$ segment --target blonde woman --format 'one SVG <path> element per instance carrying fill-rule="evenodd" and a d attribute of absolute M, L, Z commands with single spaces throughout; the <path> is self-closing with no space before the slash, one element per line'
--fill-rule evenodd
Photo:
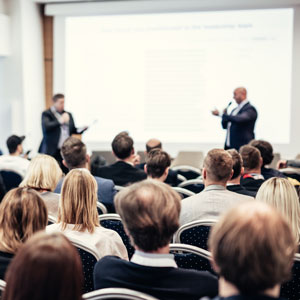
<path fill-rule="evenodd" d="M 43 200 L 36 191 L 26 188 L 15 188 L 8 192 L 0 204 L 0 278 L 3 279 L 6 269 L 14 255 L 25 241 L 36 232 L 40 230 L 44 230 L 47 224 L 48 217 L 47 210 Z"/>
<path fill-rule="evenodd" d="M 32 159 L 30 163 L 26 174 L 23 181 L 21 182 L 20 187 L 24 187 L 31 188 L 39 192 L 45 203 L 47 207 L 49 214 L 57 219 L 58 214 L 59 200 L 60 195 L 53 192 L 62 176 L 62 171 L 57 162 L 54 158 L 48 155 L 42 154 Z"/>
<path fill-rule="evenodd" d="M 258 192 L 256 196 L 256 200 L 264 202 L 274 207 L 282 213 L 290 224 L 294 233 L 297 243 L 300 243 L 300 209 L 299 198 L 297 194 L 294 186 L 285 178 L 281 178 L 273 177 L 263 183 Z"/>
<path fill-rule="evenodd" d="M 97 183 L 93 176 L 85 169 L 72 169 L 65 178 L 63 183 L 58 218 L 58 223 L 47 226 L 47 232 L 53 232 L 60 231 L 68 237 L 76 239 L 96 249 L 100 257 L 108 255 L 113 255 L 118 256 L 124 259 L 128 259 L 127 251 L 120 237 L 115 231 L 103 228 L 99 224 L 97 208 Z"/>

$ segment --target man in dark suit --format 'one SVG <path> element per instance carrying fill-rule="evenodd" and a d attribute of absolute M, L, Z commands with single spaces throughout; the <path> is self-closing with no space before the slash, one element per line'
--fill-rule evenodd
<path fill-rule="evenodd" d="M 88 173 L 88 166 L 90 161 L 90 157 L 87 153 L 85 144 L 77 138 L 73 137 L 68 137 L 62 145 L 61 152 L 63 159 L 63 163 L 69 170 L 73 169 L 82 168 L 87 169 Z M 115 187 L 113 181 L 95 176 L 94 177 L 98 185 L 98 189 L 97 193 L 99 202 L 103 203 L 110 213 L 114 213 L 115 212 L 113 200 L 116 193 Z M 55 190 L 55 193 L 61 193 L 62 183 L 63 185 L 63 179 L 61 179 L 58 184 Z"/>
<path fill-rule="evenodd" d="M 121 216 L 125 229 L 131 240 L 136 250 L 130 262 L 126 261 L 114 256 L 106 256 L 96 263 L 94 270 L 94 289 L 111 288 L 118 287 L 131 289 L 146 293 L 163 300 L 184 300 L 188 299 L 195 300 L 205 296 L 215 296 L 217 293 L 217 280 L 214 276 L 207 272 L 196 271 L 177 268 L 173 255 L 169 253 L 169 244 L 173 235 L 179 227 L 179 219 L 181 198 L 170 186 L 156 180 L 146 180 L 142 182 L 134 184 L 124 189 L 117 194 L 115 200 L 116 211 Z"/>
<path fill-rule="evenodd" d="M 113 180 L 116 185 L 123 186 L 139 181 L 146 179 L 147 177 L 146 173 L 142 170 L 135 167 L 136 161 L 136 157 L 133 145 L 133 141 L 131 137 L 125 132 L 120 132 L 114 139 L 112 143 L 112 148 L 113 152 L 117 159 L 117 162 L 111 165 L 102 167 L 93 167 L 93 175 Z"/>
<path fill-rule="evenodd" d="M 257 112 L 254 106 L 253 107 L 247 99 L 247 91 L 244 87 L 239 87 L 234 90 L 234 97 L 233 97 L 238 105 L 229 115 L 227 112 L 227 108 L 223 111 L 222 118 L 222 127 L 227 130 L 227 134 L 225 144 L 225 149 L 229 149 L 233 148 L 237 150 L 242 146 L 248 143 L 255 138 L 254 131 L 255 123 L 257 119 Z M 214 115 L 219 116 L 220 114 L 218 110 L 215 110 L 211 112 Z"/>

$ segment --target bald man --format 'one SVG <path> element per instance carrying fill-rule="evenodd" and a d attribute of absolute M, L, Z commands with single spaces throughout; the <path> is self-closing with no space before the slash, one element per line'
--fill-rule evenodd
<path fill-rule="evenodd" d="M 227 130 L 225 145 L 225 149 L 229 149 L 233 148 L 237 150 L 242 146 L 249 143 L 253 139 L 255 138 L 254 130 L 257 117 L 257 112 L 254 106 L 251 105 L 247 98 L 247 90 L 243 87 L 237 87 L 233 93 L 233 97 L 237 104 L 237 106 L 229 115 L 227 112 L 228 107 L 224 110 L 221 116 L 218 110 L 211 111 L 213 115 L 222 117 L 222 127 Z"/>

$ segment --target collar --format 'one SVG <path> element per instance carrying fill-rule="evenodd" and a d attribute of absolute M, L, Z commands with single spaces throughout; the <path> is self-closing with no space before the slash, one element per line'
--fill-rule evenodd
<path fill-rule="evenodd" d="M 238 106 L 239 110 L 240 109 L 245 106 L 245 105 L 249 103 L 249 100 L 245 99 L 245 100 L 241 102 Z"/>
<path fill-rule="evenodd" d="M 144 266 L 153 267 L 170 267 L 177 268 L 177 265 L 174 259 L 174 255 L 170 254 L 159 254 L 147 253 L 137 250 L 135 250 L 135 252 L 131 259 L 131 262 Z"/>
<path fill-rule="evenodd" d="M 243 176 L 243 178 L 252 178 L 256 180 L 260 179 L 264 180 L 264 176 L 262 174 L 254 173 L 245 173 Z"/>
<path fill-rule="evenodd" d="M 226 190 L 226 188 L 224 186 L 220 185 L 210 185 L 206 187 L 205 187 L 204 191 L 219 190 Z"/>
<path fill-rule="evenodd" d="M 134 166 L 133 163 L 119 159 L 118 158 L 117 162 L 122 162 L 129 165 Z"/>

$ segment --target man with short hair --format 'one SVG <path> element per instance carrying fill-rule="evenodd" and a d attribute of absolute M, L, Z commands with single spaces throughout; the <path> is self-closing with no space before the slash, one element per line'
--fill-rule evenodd
<path fill-rule="evenodd" d="M 234 149 L 230 149 L 226 151 L 231 155 L 233 162 L 233 174 L 231 178 L 227 183 L 227 189 L 230 191 L 249 196 L 255 197 L 256 193 L 246 190 L 240 183 L 241 176 L 245 173 L 244 172 L 243 161 L 241 155 Z"/>
<path fill-rule="evenodd" d="M 292 231 L 289 225 L 282 215 L 273 208 L 261 202 L 246 202 L 228 211 L 213 228 L 209 240 L 209 246 L 212 253 L 213 265 L 216 272 L 220 274 L 219 285 L 219 296 L 213 300 L 272 300 L 279 299 L 280 289 L 280 285 L 291 277 L 291 270 L 293 263 L 294 254 L 297 247 Z"/>
<path fill-rule="evenodd" d="M 113 180 L 116 185 L 123 186 L 139 181 L 146 179 L 147 177 L 146 173 L 142 170 L 135 168 L 136 157 L 133 145 L 134 144 L 133 139 L 126 133 L 125 135 L 123 132 L 115 137 L 112 143 L 112 147 L 113 153 L 117 159 L 117 162 L 111 165 L 102 167 L 95 167 L 93 170 L 93 174 L 101 177 Z"/>
<path fill-rule="evenodd" d="M 118 287 L 131 289 L 149 294 L 162 300 L 184 300 L 188 299 L 195 300 L 203 296 L 208 296 L 213 297 L 217 292 L 217 279 L 209 273 L 199 271 L 182 269 L 178 269 L 173 255 L 169 254 L 169 242 L 179 226 L 180 202 L 180 196 L 170 187 L 162 182 L 151 180 L 146 180 L 139 183 L 136 183 L 124 189 L 118 193 L 115 199 L 116 212 L 121 216 L 125 230 L 129 236 L 136 250 L 130 262 L 126 261 L 114 256 L 106 256 L 96 263 L 94 270 L 94 289 L 111 288 Z"/>
<path fill-rule="evenodd" d="M 248 196 L 243 195 L 232 192 L 226 189 L 227 182 L 231 177 L 233 173 L 233 163 L 231 155 L 223 149 L 213 149 L 208 152 L 205 158 L 202 172 L 205 188 L 203 191 L 195 195 L 182 200 L 182 210 L 180 218 L 180 224 L 182 225 L 200 219 L 217 219 L 221 213 L 225 212 L 228 209 L 242 201 L 249 200 L 253 200 L 253 198 Z"/>
<path fill-rule="evenodd" d="M 164 182 L 166 179 L 168 175 L 171 162 L 170 156 L 166 152 L 161 150 L 162 149 L 154 149 L 149 152 L 149 153 L 147 157 L 145 167 L 145 171 L 147 174 L 148 178 L 159 180 L 159 181 Z"/>
<path fill-rule="evenodd" d="M 0 170 L 3 170 L 12 171 L 18 174 L 23 178 L 25 175 L 28 168 L 30 162 L 26 159 L 21 156 L 23 153 L 23 148 L 22 144 L 25 138 L 25 136 L 21 136 L 13 135 L 7 139 L 6 143 L 8 148 L 9 154 L 10 155 L 4 155 L 0 156 Z"/>
<path fill-rule="evenodd" d="M 74 137 L 70 137 L 65 140 L 62 146 L 61 150 L 61 154 L 63 159 L 63 165 L 70 170 L 80 168 L 88 169 L 90 158 L 87 152 L 86 147 L 84 143 L 78 139 Z M 98 197 L 98 201 L 103 203 L 110 213 L 114 213 L 115 212 L 113 200 L 116 193 L 114 184 L 112 180 L 105 179 L 100 177 L 94 176 L 98 186 L 98 190 L 97 193 Z M 61 179 L 58 184 L 55 190 L 55 193 L 60 193 L 63 182 L 63 179 Z"/>
<path fill-rule="evenodd" d="M 244 169 L 244 173 L 241 177 L 241 185 L 245 187 L 247 190 L 252 191 L 256 193 L 261 185 L 265 181 L 263 176 L 261 173 L 261 167 L 263 163 L 263 161 L 260 152 L 257 148 L 254 147 L 249 145 L 245 145 L 240 148 L 240 153 L 242 157 Z"/>

